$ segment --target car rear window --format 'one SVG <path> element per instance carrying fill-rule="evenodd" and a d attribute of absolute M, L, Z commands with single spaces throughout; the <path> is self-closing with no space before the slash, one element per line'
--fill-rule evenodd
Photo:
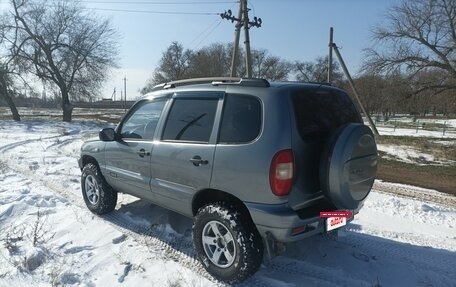
<path fill-rule="evenodd" d="M 322 89 L 320 90 L 305 90 L 293 92 L 292 97 L 296 121 L 300 136 L 305 140 L 308 140 L 328 137 L 332 132 L 342 125 L 349 123 L 358 123 L 362 122 L 360 117 L 352 101 L 348 95 L 342 91 Z"/>

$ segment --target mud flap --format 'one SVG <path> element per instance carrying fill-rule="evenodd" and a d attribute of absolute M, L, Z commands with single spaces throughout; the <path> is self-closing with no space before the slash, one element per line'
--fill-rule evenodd
<path fill-rule="evenodd" d="M 264 238 L 263 236 L 264 247 L 266 251 L 266 255 L 265 258 L 268 264 L 275 257 L 286 251 L 286 246 L 284 243 L 276 241 L 270 232 L 266 232 L 266 236 Z"/>

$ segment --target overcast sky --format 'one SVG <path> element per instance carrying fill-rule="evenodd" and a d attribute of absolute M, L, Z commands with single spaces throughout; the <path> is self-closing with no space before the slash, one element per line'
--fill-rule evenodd
<path fill-rule="evenodd" d="M 82 2 L 84 6 L 100 16 L 110 18 L 122 37 L 118 39 L 120 44 L 121 69 L 114 71 L 110 81 L 104 86 L 104 96 L 111 96 L 113 89 L 116 88 L 118 98 L 123 87 L 122 78 L 127 77 L 127 98 L 135 98 L 157 65 L 163 52 L 172 41 L 177 41 L 183 44 L 185 48 L 195 50 L 213 43 L 225 43 L 232 42 L 234 37 L 234 24 L 227 20 L 223 20 L 218 14 L 231 9 L 236 16 L 239 5 L 237 1 L 150 0 L 87 0 Z M 401 0 L 249 0 L 249 18 L 261 17 L 263 21 L 262 27 L 250 29 L 251 48 L 267 49 L 271 55 L 276 55 L 288 60 L 312 61 L 319 56 L 324 56 L 328 54 L 329 27 L 335 27 L 334 41 L 341 49 L 341 53 L 352 74 L 356 74 L 363 57 L 362 50 L 371 45 L 370 32 L 373 26 L 381 23 L 386 9 Z M 0 0 L 0 9 L 6 10 L 6 0 Z M 241 45 L 244 39 L 241 35 Z"/>

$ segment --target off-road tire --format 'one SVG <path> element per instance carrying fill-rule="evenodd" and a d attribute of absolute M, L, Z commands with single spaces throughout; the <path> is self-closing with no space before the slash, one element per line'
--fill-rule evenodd
<path fill-rule="evenodd" d="M 117 203 L 117 193 L 106 181 L 101 173 L 99 169 L 95 164 L 90 163 L 85 165 L 82 171 L 81 180 L 81 184 L 82 194 L 87 207 L 92 212 L 99 215 L 105 214 L 110 212 L 114 210 Z M 87 188 L 91 188 L 98 194 L 90 196 Z"/>
<path fill-rule="evenodd" d="M 216 202 L 218 203 L 209 204 L 199 209 L 194 221 L 193 228 L 192 227 L 194 247 L 197 253 L 198 258 L 209 273 L 217 279 L 229 283 L 239 283 L 254 274 L 260 267 L 263 257 L 263 245 L 261 237 L 249 217 L 241 212 L 232 205 L 224 202 Z M 235 260 L 228 266 L 224 267 L 220 267 L 213 263 L 207 254 L 205 250 L 209 245 L 203 243 L 203 237 L 206 226 L 215 222 L 223 230 L 231 233 L 231 243 L 226 245 L 233 245 L 235 250 L 233 258 Z"/>

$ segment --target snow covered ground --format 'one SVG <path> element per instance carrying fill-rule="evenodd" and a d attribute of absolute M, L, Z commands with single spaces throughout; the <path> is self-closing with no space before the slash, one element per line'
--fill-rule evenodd
<path fill-rule="evenodd" d="M 444 124 L 448 127 L 445 131 L 429 130 L 423 129 L 421 125 L 417 130 L 413 125 L 410 118 L 404 117 L 397 120 L 410 124 L 411 124 L 410 128 L 394 128 L 394 126 L 386 126 L 381 123 L 377 126 L 377 128 L 380 134 L 386 136 L 415 137 L 425 138 L 439 145 L 456 148 L 456 120 L 437 120 L 433 119 L 425 120 L 419 120 L 421 121 L 434 124 Z M 455 164 L 455 161 L 444 158 L 438 157 L 430 151 L 426 152 L 421 151 L 414 146 L 404 145 L 382 144 L 377 144 L 378 150 L 384 152 L 386 158 L 401 161 L 408 163 L 422 165 L 445 165 L 450 166 Z"/>
<path fill-rule="evenodd" d="M 432 138 L 440 138 L 447 139 L 456 138 L 456 119 L 443 119 L 421 118 L 414 121 L 412 117 L 408 116 L 403 116 L 399 117 L 392 117 L 387 121 L 375 121 L 376 127 L 380 135 L 397 136 L 419 137 Z M 369 125 L 367 118 L 363 118 L 365 124 Z"/>
<path fill-rule="evenodd" d="M 430 153 L 423 152 L 412 146 L 403 145 L 383 144 L 377 144 L 377 148 L 378 150 L 386 153 L 385 158 L 402 161 L 402 162 L 420 165 L 445 165 L 450 166 L 455 164 L 455 161 L 444 158 L 438 158 L 434 155 Z M 452 144 L 456 149 L 456 142 Z M 449 145 L 451 143 L 445 142 Z"/>
<path fill-rule="evenodd" d="M 423 137 L 432 138 L 456 138 L 456 133 L 453 129 L 449 131 L 447 129 L 444 134 L 443 131 L 422 130 L 424 129 L 420 128 L 417 130 L 414 128 L 396 128 L 395 130 L 393 126 L 382 126 L 378 125 L 377 128 L 380 134 L 380 135 L 399 136 Z"/>
<path fill-rule="evenodd" d="M 80 191 L 80 172 L 76 161 L 82 141 L 96 135 L 101 126 L 92 122 L 77 122 L 69 124 L 59 122 L 27 121 L 20 123 L 0 120 L 0 286 L 225 286 L 209 276 L 195 259 L 191 237 L 191 220 L 128 195 L 121 195 L 116 209 L 113 213 L 100 217 L 94 215 L 85 208 Z M 318 236 L 286 246 L 284 253 L 270 261 L 265 259 L 260 271 L 240 286 L 456 286 L 456 197 L 420 188 L 377 181 L 363 209 L 336 239 Z"/>

